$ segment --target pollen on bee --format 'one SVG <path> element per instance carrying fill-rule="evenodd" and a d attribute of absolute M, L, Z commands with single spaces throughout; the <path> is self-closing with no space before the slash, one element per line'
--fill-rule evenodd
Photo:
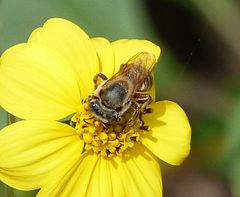
<path fill-rule="evenodd" d="M 103 123 L 92 116 L 91 112 L 88 107 L 89 103 L 84 100 L 82 109 L 72 117 L 71 124 L 76 130 L 76 131 L 85 144 L 85 151 L 92 151 L 103 156 L 110 157 L 118 156 L 122 156 L 123 152 L 127 149 L 133 147 L 136 142 L 141 142 L 141 133 L 145 133 L 145 129 L 141 129 L 142 124 L 142 120 L 138 118 L 130 125 L 127 124 L 129 119 L 132 117 L 132 111 L 128 111 L 123 115 L 119 121 L 108 125 L 107 127 L 103 125 Z"/>

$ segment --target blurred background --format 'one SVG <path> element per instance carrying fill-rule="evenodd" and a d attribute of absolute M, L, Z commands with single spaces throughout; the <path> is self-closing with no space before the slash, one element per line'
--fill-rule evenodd
<path fill-rule="evenodd" d="M 112 41 L 122 38 L 133 38 L 150 40 L 162 47 L 161 57 L 155 69 L 156 82 L 158 100 L 165 99 L 175 101 L 183 107 L 189 118 L 192 128 L 192 152 L 183 165 L 176 167 L 162 163 L 164 191 L 164 197 L 240 197 L 240 56 L 240 2 L 236 0 L 186 0 L 182 1 L 174 0 L 108 0 L 104 1 L 92 0 L 0 0 L 0 54 L 9 47 L 17 43 L 25 42 L 32 31 L 43 24 L 50 17 L 63 17 L 70 20 L 79 25 L 88 33 L 90 37 L 103 36 Z M 36 191 L 28 192 L 13 190 L 0 182 L 0 196 L 13 196 L 22 197 L 35 195 Z M 0 108 L 0 129 L 7 124 L 7 113 Z"/>

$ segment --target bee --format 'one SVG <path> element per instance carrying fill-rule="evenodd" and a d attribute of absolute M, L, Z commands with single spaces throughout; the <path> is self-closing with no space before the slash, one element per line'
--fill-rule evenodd
<path fill-rule="evenodd" d="M 156 59 L 154 54 L 146 52 L 140 52 L 132 57 L 125 63 L 121 65 L 119 71 L 110 78 L 108 79 L 103 73 L 99 73 L 95 76 L 93 80 L 95 85 L 95 92 L 89 96 L 90 108 L 93 116 L 99 120 L 104 124 L 110 124 L 115 122 L 119 120 L 126 111 L 131 107 L 135 110 L 134 115 L 130 118 L 129 122 L 136 118 L 140 112 L 143 112 L 143 110 L 152 100 L 151 95 L 143 93 L 150 90 L 152 86 L 152 73 L 155 62 L 156 64 Z M 99 84 L 98 82 L 99 78 L 103 81 Z M 149 111 L 149 109 L 146 109 L 145 112 Z"/>

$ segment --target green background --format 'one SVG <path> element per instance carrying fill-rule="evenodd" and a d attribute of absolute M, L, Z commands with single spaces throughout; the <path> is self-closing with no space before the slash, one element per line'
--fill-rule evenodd
<path fill-rule="evenodd" d="M 240 7 L 238 1 L 218 0 L 187 0 L 183 1 L 171 0 L 148 1 L 134 0 L 84 0 L 0 0 L 0 54 L 9 47 L 17 43 L 25 42 L 32 31 L 43 24 L 50 17 L 62 17 L 70 20 L 82 27 L 91 37 L 102 36 L 112 41 L 123 38 L 134 38 L 150 40 L 161 46 L 162 52 L 160 60 L 155 69 L 155 74 L 158 100 L 166 99 L 175 101 L 183 107 L 188 115 L 192 128 L 192 151 L 187 160 L 179 167 L 175 167 L 162 163 L 164 190 L 164 196 L 175 197 L 198 197 L 201 190 L 201 196 L 217 197 L 240 196 L 240 136 L 240 36 L 240 28 L 239 24 L 240 16 Z M 34 196 L 36 192 L 25 192 L 12 189 L 0 183 L 0 196 Z M 7 123 L 7 113 L 0 108 L 0 128 L 4 127 Z"/>

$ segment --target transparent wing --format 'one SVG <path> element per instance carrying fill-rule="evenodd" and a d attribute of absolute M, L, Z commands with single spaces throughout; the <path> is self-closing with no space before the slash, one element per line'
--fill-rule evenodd
<path fill-rule="evenodd" d="M 127 67 L 131 66 L 132 65 L 136 65 L 144 68 L 150 72 L 152 72 L 154 66 L 156 62 L 156 59 L 154 54 L 147 52 L 141 52 L 136 54 L 132 57 L 131 57 L 125 65 L 127 65 Z"/>
<path fill-rule="evenodd" d="M 121 65 L 119 71 L 111 78 L 113 79 L 121 75 L 129 76 L 131 81 L 131 77 L 136 78 L 134 77 L 141 78 L 146 78 L 152 71 L 156 62 L 156 59 L 154 54 L 147 52 L 141 52 L 136 54 L 132 57 L 125 63 Z"/>

